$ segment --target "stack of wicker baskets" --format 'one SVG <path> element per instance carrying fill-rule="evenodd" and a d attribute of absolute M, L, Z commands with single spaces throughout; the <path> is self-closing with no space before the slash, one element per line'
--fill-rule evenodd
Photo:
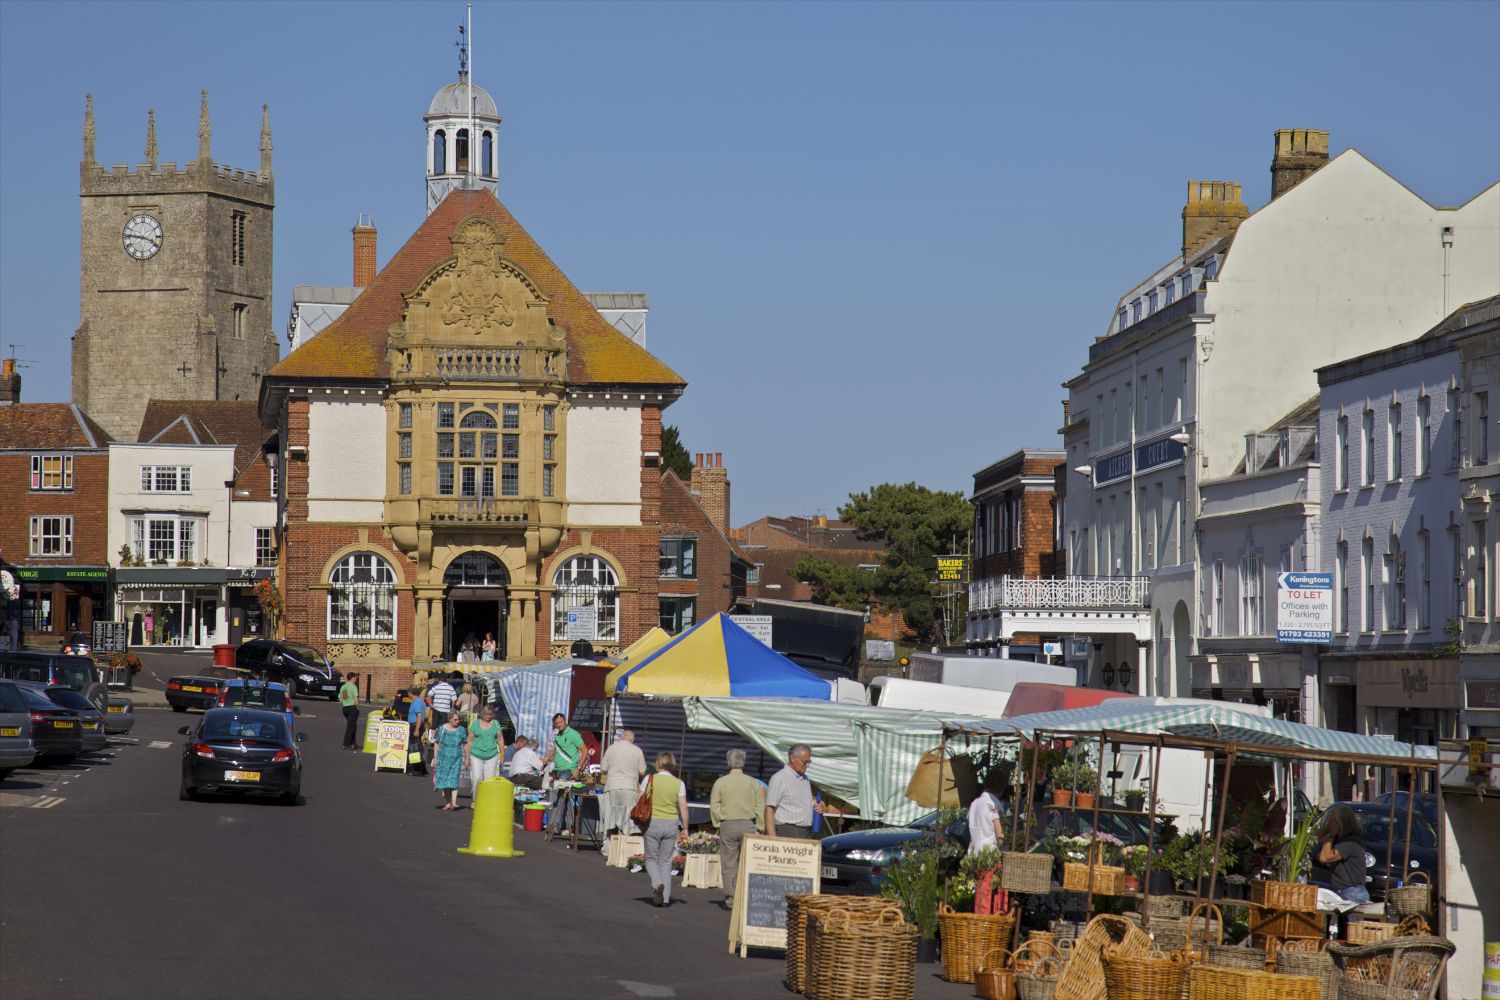
<path fill-rule="evenodd" d="M 1193 965 L 1189 971 L 1187 1000 L 1319 1000 L 1320 992 L 1319 980 L 1313 977 L 1278 974 L 1257 970 L 1228 968 L 1210 965 Z"/>
<path fill-rule="evenodd" d="M 1074 947 L 1071 957 L 1063 968 L 1054 990 L 1054 1000 L 1106 1000 L 1107 992 L 1103 961 L 1105 948 L 1112 949 L 1111 954 L 1117 957 L 1144 956 L 1151 950 L 1151 940 L 1139 927 L 1117 916 L 1102 914 L 1093 918 Z"/>
<path fill-rule="evenodd" d="M 1108 1000 L 1181 1000 L 1185 997 L 1189 964 L 1186 956 L 1180 953 L 1170 956 L 1154 951 L 1145 954 L 1133 953 L 1119 946 L 1105 947 L 1103 968 Z"/>
<path fill-rule="evenodd" d="M 1014 913 L 980 914 L 957 912 L 945 904 L 940 909 L 938 918 L 942 949 L 943 978 L 953 982 L 973 983 L 978 966 L 988 952 L 1008 945 L 1015 918 Z"/>
<path fill-rule="evenodd" d="M 786 965 L 788 986 L 795 992 L 806 992 L 809 967 L 811 963 L 811 950 L 809 940 L 817 932 L 810 921 L 811 915 L 841 909 L 872 919 L 887 910 L 899 914 L 899 904 L 893 900 L 869 897 L 835 896 L 816 894 L 796 894 L 787 896 L 787 932 Z"/>
<path fill-rule="evenodd" d="M 1321 1000 L 1339 1000 L 1340 974 L 1332 958 L 1323 948 L 1327 941 L 1299 940 L 1292 939 L 1282 944 L 1275 957 L 1275 972 L 1284 974 L 1315 977 L 1319 979 Z"/>
<path fill-rule="evenodd" d="M 814 913 L 811 919 L 816 928 L 811 944 L 812 950 L 806 987 L 807 1000 L 912 1000 L 914 993 L 917 932 L 915 927 L 905 922 L 898 911 L 889 909 L 878 912 L 873 918 L 843 908 Z"/>
<path fill-rule="evenodd" d="M 1190 939 L 1199 942 L 1198 951 L 1202 951 L 1208 941 L 1222 942 L 1222 914 L 1218 907 L 1204 902 L 1195 907 L 1190 916 L 1151 916 L 1150 927 L 1156 947 L 1165 952 L 1188 949 Z"/>
<path fill-rule="evenodd" d="M 1055 1000 L 1055 990 L 1066 962 L 1064 958 L 1049 957 L 1040 960 L 1030 971 L 1016 971 L 1015 977 L 1018 1000 Z"/>
<path fill-rule="evenodd" d="M 1035 852 L 1003 852 L 1000 885 L 1008 891 L 1024 893 L 1050 893 L 1053 862 L 1051 854 Z"/>
<path fill-rule="evenodd" d="M 1246 943 L 1233 946 L 1210 943 L 1207 947 L 1206 963 L 1220 967 L 1265 970 L 1267 963 L 1267 953 L 1265 949 L 1251 946 Z"/>

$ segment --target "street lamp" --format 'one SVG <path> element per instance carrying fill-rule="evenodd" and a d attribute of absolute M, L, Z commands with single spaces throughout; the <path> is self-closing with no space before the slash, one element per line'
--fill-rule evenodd
<path fill-rule="evenodd" d="M 1093 470 L 1091 466 L 1087 464 L 1074 468 L 1074 472 L 1088 479 L 1092 480 L 1093 476 Z"/>
<path fill-rule="evenodd" d="M 1122 663 L 1118 669 L 1118 677 L 1120 684 L 1122 690 L 1128 690 L 1131 684 L 1133 677 L 1133 671 L 1128 661 Z"/>
<path fill-rule="evenodd" d="M 1116 675 L 1116 669 L 1112 664 L 1106 663 L 1101 671 L 1101 679 L 1105 687 L 1109 688 L 1113 687 Z"/>

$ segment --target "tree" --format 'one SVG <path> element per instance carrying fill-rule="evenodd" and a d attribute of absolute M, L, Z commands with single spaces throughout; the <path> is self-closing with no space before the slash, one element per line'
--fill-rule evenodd
<path fill-rule="evenodd" d="M 684 483 L 691 479 L 692 465 L 691 456 L 681 442 L 678 429 L 674 426 L 664 426 L 661 434 L 660 459 L 663 470 L 672 470 Z"/>
<path fill-rule="evenodd" d="M 863 493 L 851 494 L 848 503 L 839 508 L 840 517 L 854 527 L 862 539 L 883 541 L 887 547 L 880 570 L 875 575 L 875 595 L 886 608 L 902 612 L 908 624 L 922 642 L 929 642 L 938 634 L 938 588 L 934 579 L 934 557 L 940 553 L 968 553 L 973 511 L 963 493 L 934 491 L 913 482 L 906 484 L 880 484 Z"/>
<path fill-rule="evenodd" d="M 819 557 L 801 555 L 792 567 L 792 577 L 812 586 L 814 601 L 819 604 L 863 611 L 875 592 L 877 574 L 856 566 L 849 566 Z"/>

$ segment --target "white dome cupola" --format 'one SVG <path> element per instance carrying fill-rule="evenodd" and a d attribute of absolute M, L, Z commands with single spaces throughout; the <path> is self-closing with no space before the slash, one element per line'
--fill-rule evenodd
<path fill-rule="evenodd" d="M 498 186 L 498 136 L 501 120 L 495 102 L 485 90 L 472 82 L 462 59 L 458 81 L 444 86 L 434 97 L 424 118 L 426 125 L 426 209 L 429 215 L 452 190 L 486 188 L 494 195 Z"/>

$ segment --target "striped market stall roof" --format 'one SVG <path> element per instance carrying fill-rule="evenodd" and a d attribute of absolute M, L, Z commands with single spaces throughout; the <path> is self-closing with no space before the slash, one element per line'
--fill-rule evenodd
<path fill-rule="evenodd" d="M 497 676 L 500 692 L 508 713 L 515 726 L 515 734 L 525 736 L 535 743 L 539 753 L 544 752 L 552 737 L 552 718 L 557 712 L 568 713 L 574 665 L 580 664 L 593 666 L 593 660 L 560 659 L 505 671 Z"/>

